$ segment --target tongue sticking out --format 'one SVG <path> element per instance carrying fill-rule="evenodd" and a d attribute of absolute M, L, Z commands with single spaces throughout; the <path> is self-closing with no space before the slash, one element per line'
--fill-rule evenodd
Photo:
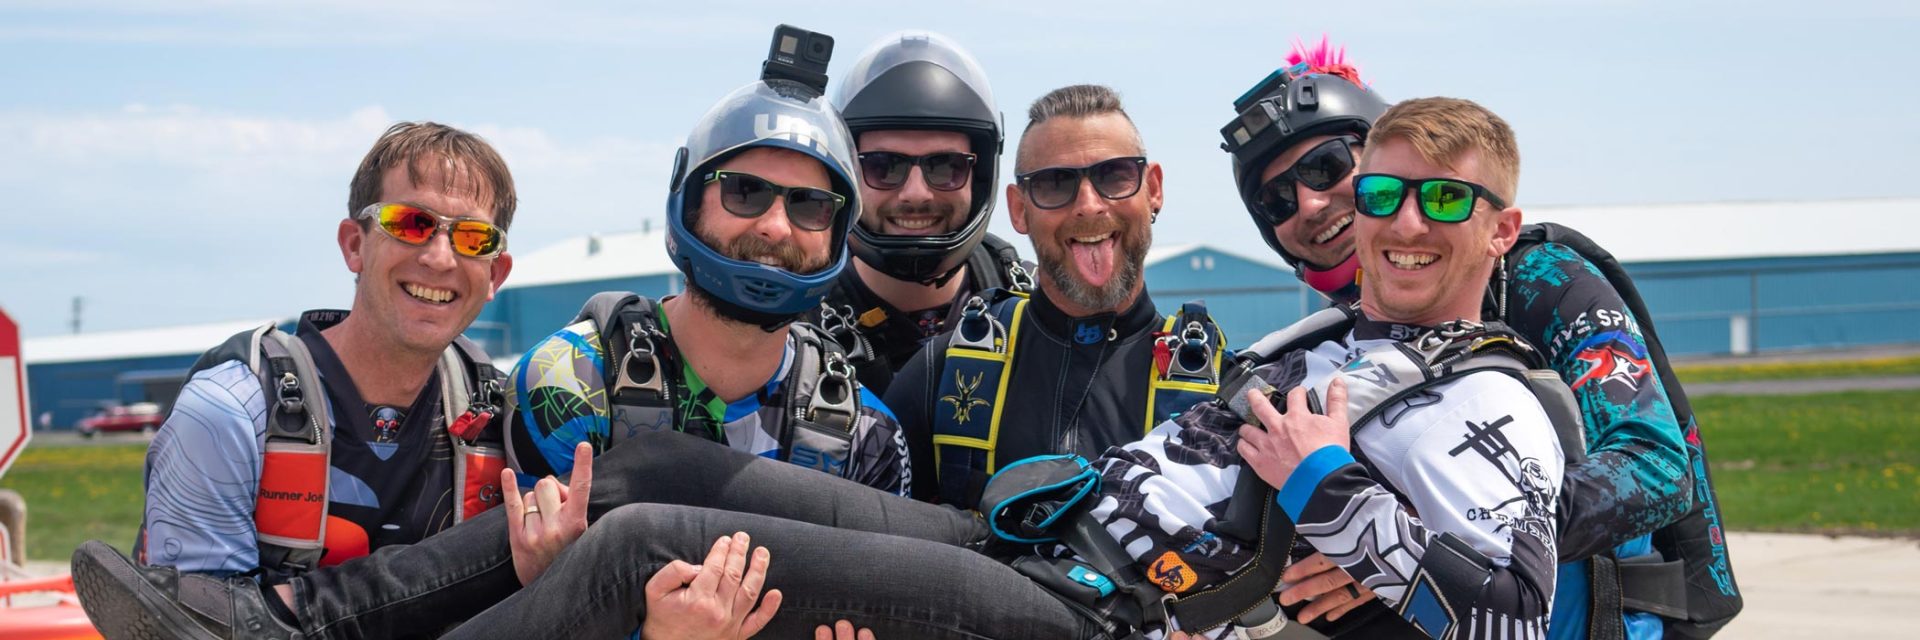
<path fill-rule="evenodd" d="M 1075 241 L 1069 242 L 1077 270 L 1089 285 L 1097 287 L 1103 286 L 1114 276 L 1115 254 L 1117 241 L 1114 237 L 1110 237 L 1097 243 L 1087 243 Z"/>

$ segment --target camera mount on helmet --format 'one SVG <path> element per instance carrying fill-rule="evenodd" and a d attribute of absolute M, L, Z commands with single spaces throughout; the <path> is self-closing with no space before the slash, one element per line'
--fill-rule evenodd
<path fill-rule="evenodd" d="M 783 80 L 795 82 L 813 89 L 817 93 L 824 95 L 828 81 L 826 71 L 832 55 L 835 40 L 830 36 L 782 24 L 777 26 L 767 59 L 763 62 L 761 77 L 762 81 Z"/>
<path fill-rule="evenodd" d="M 1339 75 L 1318 72 L 1305 61 L 1274 71 L 1234 101 L 1236 116 L 1221 129 L 1223 150 L 1231 154 L 1234 179 L 1242 200 L 1268 245 L 1298 271 L 1301 260 L 1286 251 L 1258 209 L 1260 179 L 1267 165 L 1298 142 L 1317 135 L 1353 133 L 1364 137 L 1389 104 L 1369 88 Z"/>
<path fill-rule="evenodd" d="M 977 160 L 970 182 L 972 202 L 961 228 L 941 235 L 911 236 L 880 234 L 856 225 L 851 250 L 857 258 L 885 274 L 904 280 L 933 284 L 943 282 L 955 274 L 986 235 L 989 219 L 998 194 L 998 164 L 1003 146 L 1003 119 L 997 110 L 984 72 L 969 54 L 945 36 L 929 32 L 900 32 L 882 38 L 856 61 L 837 90 L 834 101 L 854 135 L 874 130 L 939 130 L 966 134 Z"/>
<path fill-rule="evenodd" d="M 666 245 L 669 256 L 687 278 L 688 286 L 712 297 L 719 304 L 764 326 L 777 327 L 818 306 L 847 262 L 846 239 L 860 212 L 859 181 L 851 134 L 823 94 L 825 76 L 795 80 L 789 72 L 815 65 L 823 72 L 831 53 L 832 38 L 783 25 L 776 30 L 772 55 L 764 66 L 762 79 L 733 91 L 705 113 L 676 154 L 667 202 L 668 231 Z M 778 148 L 804 155 L 824 165 L 835 193 L 846 195 L 848 201 L 835 215 L 829 228 L 831 253 L 825 269 L 802 275 L 777 267 L 729 257 L 696 236 L 690 216 L 699 209 L 706 185 L 699 177 L 736 155 L 752 148 Z M 806 52 L 824 39 L 825 55 L 809 59 Z M 798 66 L 778 58 L 787 50 L 801 53 Z"/>

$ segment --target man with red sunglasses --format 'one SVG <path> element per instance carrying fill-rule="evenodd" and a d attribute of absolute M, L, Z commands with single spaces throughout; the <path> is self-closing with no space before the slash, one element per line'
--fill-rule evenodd
<path fill-rule="evenodd" d="M 818 86 L 765 76 L 718 101 L 691 131 L 674 167 L 665 251 L 687 279 L 687 292 L 658 302 L 620 292 L 594 296 L 576 320 L 531 348 L 514 369 L 505 388 L 506 450 L 523 478 L 540 478 L 523 498 L 510 471 L 483 476 L 507 505 L 433 538 L 273 584 L 244 575 L 217 581 L 132 565 L 110 549 L 92 542 L 75 551 L 76 585 L 89 612 L 110 637 L 270 635 L 274 637 L 410 637 L 437 633 L 534 581 L 560 551 L 610 508 L 631 503 L 692 502 L 871 530 L 894 515 L 853 502 L 796 498 L 761 479 L 797 471 L 801 483 L 835 483 L 828 474 L 876 489 L 865 500 L 904 495 L 910 479 L 904 440 L 888 409 L 858 384 L 833 339 L 798 319 L 814 308 L 849 260 L 846 238 L 860 211 L 852 139 Z M 732 555 L 716 550 L 703 576 L 686 564 L 647 583 L 648 637 L 681 638 L 705 620 L 687 609 L 709 594 L 726 558 L 742 559 L 726 588 L 741 589 L 745 542 Z M 465 251 L 484 253 L 492 248 L 459 218 L 405 216 L 373 208 L 397 238 L 426 238 L 444 228 Z M 703 464 L 703 473 L 673 473 L 672 464 L 697 464 L 727 452 L 780 467 L 756 479 L 750 471 Z M 779 607 L 777 596 L 756 608 L 751 601 L 722 625 L 740 629 L 749 611 L 760 611 L 758 626 Z M 571 476 L 565 486 L 548 474 Z"/>
<path fill-rule="evenodd" d="M 258 574 L 264 586 L 394 545 L 414 543 L 500 503 L 504 447 L 499 425 L 500 377 L 478 347 L 460 337 L 511 272 L 505 237 L 518 201 L 510 172 L 491 146 L 473 134 L 436 123 L 399 123 L 381 135 L 352 178 L 346 218 L 338 224 L 337 242 L 356 283 L 351 311 L 307 311 L 291 336 L 271 326 L 243 333 L 202 357 L 146 457 L 146 511 L 135 555 L 148 563 L 211 576 Z M 252 611 L 257 623 L 272 624 L 267 611 Z"/>
<path fill-rule="evenodd" d="M 1722 541 L 1697 428 L 1654 336 L 1623 271 L 1617 285 L 1599 265 L 1612 259 L 1567 228 L 1531 225 L 1501 262 L 1489 287 L 1487 317 L 1507 323 L 1549 357 L 1550 364 L 1572 388 L 1590 426 L 1586 459 L 1569 465 L 1559 514 L 1561 571 L 1550 633 L 1555 638 L 1658 637 L 1663 626 L 1689 636 L 1708 636 L 1738 612 L 1740 602 Z M 1359 198 L 1419 200 L 1436 228 L 1443 230 L 1459 212 L 1445 205 L 1487 196 L 1433 183 L 1407 184 L 1391 176 L 1355 176 L 1360 149 L 1386 104 L 1325 38 L 1314 50 L 1297 43 L 1288 64 L 1235 101 L 1236 117 L 1222 129 L 1239 193 L 1266 242 L 1293 267 L 1302 281 L 1342 305 L 1358 298 L 1365 256 L 1356 251 L 1352 231 Z M 1343 615 L 1372 599 L 1372 592 L 1349 586 L 1351 577 L 1333 571 L 1320 581 L 1296 589 L 1313 600 L 1307 614 Z M 1447 260 L 1402 256 L 1412 266 L 1444 272 Z M 1685 585 L 1679 577 L 1696 571 L 1712 579 Z M 1657 531 L 1669 541 L 1656 551 L 1648 535 Z M 1589 602 L 1612 603 L 1607 609 L 1589 609 Z"/>
<path fill-rule="evenodd" d="M 993 288 L 1031 289 L 1030 269 L 1010 243 L 987 232 L 997 195 L 997 175 L 1003 140 L 1002 121 L 983 70 L 966 51 L 937 33 L 910 31 L 882 37 L 856 61 L 835 93 L 835 104 L 855 138 L 862 175 L 861 194 L 865 209 L 849 240 L 853 260 L 826 299 L 816 319 L 846 347 L 863 385 L 883 395 L 897 370 L 933 336 L 943 331 L 953 307 L 973 294 Z"/>

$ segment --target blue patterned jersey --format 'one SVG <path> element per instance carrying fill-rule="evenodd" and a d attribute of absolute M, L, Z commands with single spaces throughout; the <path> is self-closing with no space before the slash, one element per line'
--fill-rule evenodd
<path fill-rule="evenodd" d="M 775 458 L 781 449 L 778 431 L 791 408 L 779 404 L 797 343 L 790 336 L 779 368 L 758 392 L 731 403 L 719 399 L 677 359 L 667 361 L 675 406 L 669 415 L 661 414 L 662 424 L 632 424 L 611 418 L 605 380 L 606 360 L 598 330 L 591 321 L 582 321 L 559 330 L 527 352 L 509 375 L 509 452 L 512 465 L 528 474 L 523 483 L 547 474 L 563 475 L 572 471 L 575 446 L 581 442 L 593 442 L 596 451 L 604 451 L 619 429 L 625 434 L 642 430 L 671 429 L 697 435 L 745 452 Z M 860 412 L 854 421 L 854 440 L 844 477 L 887 492 L 905 496 L 912 481 L 904 436 L 894 416 L 879 399 L 862 387 L 860 393 Z"/>

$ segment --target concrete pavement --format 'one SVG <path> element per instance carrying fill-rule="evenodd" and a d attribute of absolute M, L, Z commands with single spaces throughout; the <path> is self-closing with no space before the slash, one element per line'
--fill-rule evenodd
<path fill-rule="evenodd" d="M 1920 541 L 1909 538 L 1834 537 L 1792 534 L 1732 533 L 1728 538 L 1736 576 L 1745 598 L 1743 611 L 1716 638 L 1780 640 L 1808 638 L 1920 638 Z"/>
<path fill-rule="evenodd" d="M 1805 638 L 1912 638 L 1920 636 L 1920 539 L 1896 538 L 1834 537 L 1797 534 L 1731 533 L 1728 538 L 1738 580 L 1745 597 L 1745 610 L 1716 637 L 1737 640 L 1797 640 Z M 30 572 L 39 576 L 66 572 L 66 560 L 44 559 L 27 564 Z M 17 605 L 43 604 L 50 598 L 20 598 Z"/>

